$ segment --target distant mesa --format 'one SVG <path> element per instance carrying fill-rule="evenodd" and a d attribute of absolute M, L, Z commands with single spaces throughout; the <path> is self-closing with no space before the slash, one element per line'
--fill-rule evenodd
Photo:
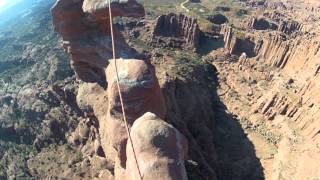
<path fill-rule="evenodd" d="M 170 14 L 159 16 L 156 21 L 155 26 L 153 31 L 152 44 L 158 46 L 162 46 L 176 48 L 180 48 L 197 50 L 199 47 L 199 43 L 201 31 L 200 32 L 199 26 L 196 19 L 188 17 L 182 14 L 168 13 Z"/>
<path fill-rule="evenodd" d="M 252 20 L 250 24 L 249 23 L 249 28 L 251 28 L 257 30 L 276 30 L 284 33 L 288 35 L 289 35 L 295 32 L 300 31 L 302 27 L 301 24 L 296 21 L 292 20 L 288 19 L 290 20 L 282 19 L 278 21 L 280 22 L 274 22 L 271 20 L 264 17 L 260 17 L 262 18 L 252 18 Z"/>

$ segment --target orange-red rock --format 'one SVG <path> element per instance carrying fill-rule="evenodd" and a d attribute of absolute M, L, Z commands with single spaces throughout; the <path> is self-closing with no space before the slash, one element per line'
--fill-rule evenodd
<path fill-rule="evenodd" d="M 111 58 L 112 54 L 108 8 L 106 1 L 87 1 L 79 0 L 75 1 L 63 0 L 58 0 L 52 9 L 53 21 L 54 29 L 63 37 L 63 45 L 67 53 L 69 53 L 72 59 L 71 64 L 78 78 L 86 82 L 97 82 L 105 87 L 106 80 L 104 70 L 108 64 L 107 60 Z M 139 17 L 144 16 L 144 10 L 142 6 L 135 1 L 114 1 L 112 2 L 114 17 L 121 16 Z M 115 38 L 116 40 L 117 57 L 129 57 L 133 58 L 139 56 L 137 52 L 128 46 L 122 36 L 118 31 L 116 27 L 114 27 Z"/>
<path fill-rule="evenodd" d="M 156 24 L 153 31 L 153 35 L 152 39 L 154 44 L 158 45 L 164 42 L 164 46 L 175 47 L 198 50 L 200 41 L 200 36 L 201 32 L 197 23 L 197 19 L 193 18 L 180 14 L 170 13 L 166 15 L 162 15 L 157 18 Z"/>
<path fill-rule="evenodd" d="M 165 122 L 155 115 L 151 113 L 145 113 L 143 116 L 136 120 L 131 129 L 132 139 L 136 154 L 138 163 L 144 180 L 161 180 L 159 179 L 167 180 L 188 180 L 184 164 L 184 161 L 187 156 L 188 146 L 186 138 L 176 129 L 171 125 Z M 139 175 L 136 163 L 130 142 L 128 142 L 127 149 L 127 155 L 126 180 L 132 180 L 139 179 Z"/>
<path fill-rule="evenodd" d="M 145 15 L 144 7 L 140 4 L 138 3 L 134 0 L 111 0 L 112 11 L 112 15 L 116 17 L 116 16 L 131 17 L 141 17 Z M 84 12 L 91 14 L 93 14 L 95 18 L 103 20 L 109 17 L 108 6 L 108 0 L 84 0 L 83 4 L 83 8 Z"/>
<path fill-rule="evenodd" d="M 135 120 L 147 112 L 151 112 L 164 119 L 166 114 L 166 110 L 157 78 L 155 75 L 154 67 L 148 62 L 142 60 L 130 59 L 118 59 L 117 64 L 120 83 L 120 88 L 122 93 L 127 120 L 130 128 Z M 111 146 L 115 149 L 117 156 L 115 161 L 117 166 L 124 168 L 126 160 L 126 152 L 127 135 L 122 116 L 122 112 L 116 79 L 115 62 L 113 59 L 109 65 L 106 71 L 108 86 L 107 92 L 108 96 L 108 111 L 106 115 L 105 126 L 101 128 L 104 133 L 102 136 L 102 141 L 107 143 L 103 146 L 107 155 L 109 147 L 106 146 Z"/>

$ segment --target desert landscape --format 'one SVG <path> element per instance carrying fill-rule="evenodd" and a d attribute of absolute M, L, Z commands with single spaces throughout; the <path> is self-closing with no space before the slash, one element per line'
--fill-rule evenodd
<path fill-rule="evenodd" d="M 316 180 L 320 179 L 320 2 L 316 0 L 131 0 L 111 0 L 115 43 L 116 61 L 113 57 L 112 37 L 108 1 L 96 0 L 24 0 L 0 13 L 0 180 L 67 179 L 124 180 L 154 179 L 187 180 Z"/>

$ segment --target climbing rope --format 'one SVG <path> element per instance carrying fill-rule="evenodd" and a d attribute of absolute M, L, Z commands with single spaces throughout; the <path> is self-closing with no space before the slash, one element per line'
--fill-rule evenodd
<path fill-rule="evenodd" d="M 111 0 L 107 0 L 109 4 L 109 11 L 110 25 L 111 35 L 112 45 L 113 59 L 115 63 L 116 78 L 118 91 L 119 96 L 121 105 L 123 118 L 129 141 L 130 141 L 131 146 L 136 164 L 140 179 L 141 180 L 143 180 L 142 176 L 138 162 L 135 149 L 133 143 L 130 131 L 129 130 L 128 124 L 125 111 L 124 104 L 121 91 L 120 88 L 119 78 L 117 65 L 117 61 L 116 56 L 114 35 L 113 26 L 113 21 L 111 4 Z"/>

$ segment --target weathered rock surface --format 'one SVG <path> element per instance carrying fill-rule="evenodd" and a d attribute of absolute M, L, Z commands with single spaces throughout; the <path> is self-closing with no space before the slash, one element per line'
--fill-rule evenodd
<path fill-rule="evenodd" d="M 182 14 L 177 14 L 171 13 L 169 14 L 160 16 L 157 20 L 153 32 L 152 43 L 156 45 L 160 45 L 172 47 L 176 47 L 193 49 L 197 50 L 199 47 L 200 36 L 201 32 L 197 23 L 196 19 L 188 17 Z"/>
<path fill-rule="evenodd" d="M 237 36 L 237 32 L 233 30 L 233 28 L 228 25 L 224 25 L 221 30 L 221 32 L 224 36 L 225 48 L 229 53 L 239 55 L 239 56 L 244 52 L 249 57 L 255 57 L 259 51 L 263 42 L 258 39 L 254 39 L 256 37 L 245 34 L 244 36 Z"/>
<path fill-rule="evenodd" d="M 158 88 L 159 85 L 155 77 L 154 67 L 150 63 L 140 60 L 118 60 L 121 89 L 124 95 L 125 108 L 133 107 L 141 107 L 128 109 L 127 113 L 130 124 L 137 118 L 149 111 L 153 112 L 165 120 L 175 125 L 190 141 L 190 158 L 194 160 L 199 164 L 192 173 L 196 174 L 201 173 L 205 176 L 216 176 L 213 169 L 214 159 L 214 147 L 212 143 L 213 139 L 210 129 L 214 127 L 213 122 L 214 118 L 210 103 L 210 95 L 205 78 L 205 73 L 201 69 L 201 75 L 197 75 L 197 69 L 192 76 L 205 80 L 202 85 L 193 85 L 164 75 L 166 71 L 170 71 L 166 68 L 172 66 L 169 62 L 157 67 L 157 74 L 161 79 L 161 89 L 164 96 L 164 102 Z M 106 71 L 109 75 L 107 92 L 101 87 L 94 83 L 88 83 L 80 86 L 77 99 L 79 106 L 83 109 L 92 109 L 99 120 L 99 134 L 101 139 L 103 151 L 110 166 L 107 168 L 114 173 L 116 179 L 121 179 L 125 178 L 126 172 L 126 159 L 127 155 L 125 151 L 126 139 L 126 133 L 123 124 L 115 80 L 112 76 L 114 73 L 114 63 L 112 60 Z M 167 108 L 162 108 L 164 103 L 171 110 L 165 113 Z M 201 92 L 199 96 L 193 97 L 194 92 Z M 86 132 L 86 125 L 80 127 Z M 133 98 L 128 94 L 134 94 L 135 98 Z M 200 132 L 197 131 L 198 128 L 203 130 Z M 194 112 L 191 115 L 186 112 Z M 147 103 L 147 107 L 142 105 Z M 91 141 L 82 141 L 86 143 Z M 201 144 L 197 143 L 201 140 Z M 109 128 L 112 126 L 116 128 Z"/>
<path fill-rule="evenodd" d="M 232 48 L 231 43 L 232 39 L 233 31 L 232 27 L 227 25 L 223 25 L 220 32 L 224 37 L 224 48 L 230 51 L 231 46 Z"/>
<path fill-rule="evenodd" d="M 71 65 L 75 71 L 78 78 L 86 82 L 97 82 L 103 85 L 106 83 L 104 71 L 108 64 L 107 60 L 112 57 L 112 53 L 110 31 L 108 13 L 107 7 L 104 1 L 84 1 L 82 0 L 78 1 L 58 0 L 52 9 L 53 21 L 55 29 L 63 38 L 63 45 L 67 53 L 69 53 L 72 59 Z M 113 1 L 114 16 L 143 16 L 144 14 L 143 8 L 137 4 L 131 1 L 126 3 L 121 1 Z M 127 45 L 119 32 L 115 27 L 117 57 L 133 57 L 138 56 L 136 52 Z"/>
<path fill-rule="evenodd" d="M 84 81 L 101 83 L 106 76 L 107 90 L 104 90 L 100 85 L 93 83 L 87 83 L 81 84 L 78 92 L 77 101 L 78 106 L 84 111 L 84 117 L 79 123 L 76 129 L 68 138 L 70 142 L 80 147 L 81 151 L 87 156 L 92 157 L 97 155 L 105 158 L 108 162 L 107 172 L 100 171 L 99 177 L 122 179 L 126 177 L 126 163 L 128 154 L 126 154 L 127 140 L 127 135 L 122 116 L 122 112 L 116 79 L 115 65 L 115 61 L 111 61 L 105 73 L 101 71 L 109 64 L 106 60 L 111 58 L 111 44 L 109 34 L 107 4 L 103 1 L 79 1 L 75 2 L 65 1 L 58 1 L 52 10 L 55 28 L 62 36 L 64 40 L 64 46 L 69 54 L 72 56 L 73 63 L 73 67 L 79 78 Z M 152 112 L 162 119 L 166 119 L 166 108 L 159 84 L 156 76 L 154 67 L 148 61 L 132 59 L 120 59 L 117 63 L 119 77 L 120 89 L 123 95 L 124 106 L 128 123 L 130 129 L 135 120 L 147 112 Z M 113 1 L 114 16 L 131 16 L 136 17 L 144 15 L 143 7 L 133 1 Z M 118 57 L 126 58 L 129 57 L 134 57 L 134 50 L 130 49 L 118 31 L 116 31 L 116 41 Z M 180 149 L 180 147 L 174 147 L 173 151 L 178 153 L 177 159 L 183 163 L 178 167 L 183 171 L 183 178 L 186 179 L 186 174 L 183 159 L 178 154 L 186 154 L 186 139 L 183 139 L 184 149 Z M 185 27 L 183 30 L 187 32 L 178 35 L 186 36 L 188 43 L 192 40 L 191 34 L 187 31 L 193 27 Z M 164 141 L 171 143 L 183 143 L 178 139 L 173 139 L 169 137 L 165 137 Z M 164 170 L 164 176 L 168 178 L 175 178 L 175 174 Z M 189 23 L 184 26 L 191 26 L 193 21 L 186 19 Z M 178 136 L 178 131 L 174 129 L 174 131 Z M 149 131 L 155 130 L 150 127 Z M 107 173 L 111 171 L 114 175 Z M 99 120 L 95 121 L 95 117 Z"/>
<path fill-rule="evenodd" d="M 112 14 L 115 18 L 117 16 L 128 17 L 140 17 L 144 16 L 145 12 L 143 6 L 135 1 L 129 0 L 111 0 L 112 10 L 113 10 Z M 108 8 L 108 1 L 100 0 L 84 0 L 83 5 L 83 10 L 84 12 L 92 14 L 97 19 L 102 21 L 107 19 L 109 15 Z"/>
<path fill-rule="evenodd" d="M 117 65 L 119 72 L 119 83 L 123 98 L 125 113 L 126 111 L 126 116 L 129 127 L 131 127 L 135 120 L 147 112 L 151 112 L 164 119 L 166 115 L 166 109 L 155 72 L 154 67 L 149 63 L 143 60 L 127 59 L 121 59 L 117 61 Z M 125 168 L 126 156 L 127 133 L 124 124 L 122 116 L 122 111 L 120 103 L 120 98 L 118 94 L 118 90 L 116 78 L 115 65 L 115 61 L 111 61 L 106 71 L 108 86 L 107 92 L 108 98 L 108 112 L 105 114 L 106 118 L 103 125 L 100 129 L 103 145 L 107 155 L 115 161 L 116 165 L 120 168 Z M 111 146 L 116 152 L 115 156 L 108 152 Z"/>
<path fill-rule="evenodd" d="M 278 29 L 278 30 L 287 34 L 290 34 L 297 31 L 300 31 L 302 27 L 301 26 L 297 21 L 291 20 L 287 20 L 289 21 L 281 21 L 279 26 Z"/>
<path fill-rule="evenodd" d="M 313 11 L 309 10 L 308 3 L 301 6 L 302 2 L 293 3 L 283 2 L 283 7 L 269 1 L 264 8 L 282 9 L 281 13 L 265 13 L 265 17 L 272 19 L 279 27 L 264 31 L 240 30 L 226 26 L 222 28 L 225 44 L 225 52 L 233 54 L 225 57 L 228 61 L 222 63 L 217 61 L 215 64 L 220 72 L 220 81 L 223 93 L 221 93 L 225 103 L 230 111 L 236 114 L 240 120 L 250 124 L 249 129 L 265 137 L 269 141 L 277 145 L 277 152 L 271 160 L 261 158 L 266 174 L 266 179 L 276 179 L 281 176 L 286 177 L 300 178 L 304 177 L 311 178 L 318 177 L 317 167 L 319 163 L 315 161 L 307 165 L 301 163 L 312 156 L 317 160 L 320 155 L 316 155 L 319 150 L 319 111 L 319 95 L 314 92 L 318 91 L 320 46 L 319 41 L 319 26 L 310 28 L 311 24 L 317 24 L 317 22 L 306 17 L 316 15 Z M 234 54 L 238 56 L 237 60 L 232 59 Z M 260 142 L 254 142 L 257 148 Z M 293 21 L 292 16 L 298 17 Z M 221 52 L 217 51 L 212 54 L 218 54 Z"/>
<path fill-rule="evenodd" d="M 171 125 L 165 122 L 155 115 L 151 113 L 145 113 L 143 116 L 136 120 L 132 127 L 131 132 L 138 163 L 140 168 L 143 179 L 149 180 L 156 179 L 179 180 L 188 180 L 184 162 L 187 157 L 188 146 L 186 138 L 176 129 Z M 135 157 L 134 159 L 132 148 L 129 141 L 127 148 L 127 163 L 126 167 L 127 179 L 139 179 L 139 175 L 136 164 Z"/>
<path fill-rule="evenodd" d="M 289 19 L 276 11 L 272 12 L 274 13 L 266 13 L 265 12 L 264 17 L 256 18 L 252 18 L 252 20 L 249 25 L 249 29 L 250 28 L 257 30 L 277 30 L 286 34 L 289 35 L 295 32 L 298 32 L 302 30 L 302 25 L 296 21 Z"/>

